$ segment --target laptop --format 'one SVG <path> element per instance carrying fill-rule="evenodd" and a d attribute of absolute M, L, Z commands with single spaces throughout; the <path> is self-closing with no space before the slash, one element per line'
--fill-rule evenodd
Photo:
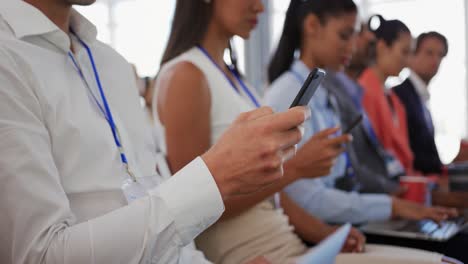
<path fill-rule="evenodd" d="M 447 241 L 460 232 L 468 228 L 468 210 L 465 210 L 460 216 L 443 222 L 439 225 L 430 220 L 422 220 L 418 221 L 406 220 L 394 220 L 375 222 L 371 222 L 365 225 L 360 228 L 365 234 L 376 235 L 396 237 L 442 242 Z"/>

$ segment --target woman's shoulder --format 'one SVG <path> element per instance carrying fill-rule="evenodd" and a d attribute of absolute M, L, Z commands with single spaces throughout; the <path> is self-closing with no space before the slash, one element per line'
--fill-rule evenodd
<path fill-rule="evenodd" d="M 358 81 L 362 88 L 366 91 L 372 92 L 373 91 L 377 92 L 383 90 L 383 85 L 375 71 L 371 68 L 367 68 L 367 69 L 363 71 L 358 80 Z"/>
<path fill-rule="evenodd" d="M 199 48 L 194 47 L 189 50 L 181 54 L 175 58 L 169 61 L 162 66 L 159 74 L 166 77 L 169 76 L 172 78 L 180 78 L 183 80 L 203 81 L 212 85 L 219 81 L 218 71 L 211 61 L 207 58 Z"/>
<path fill-rule="evenodd" d="M 193 85 L 199 83 L 206 82 L 205 74 L 200 68 L 191 61 L 182 60 L 163 67 L 158 75 L 158 84 L 169 82 L 178 82 L 191 84 Z"/>
<path fill-rule="evenodd" d="M 267 89 L 264 96 L 264 102 L 275 109 L 275 111 L 285 111 L 294 98 L 297 93 L 300 89 L 301 83 L 295 83 L 292 74 L 288 72 L 285 72 L 273 82 L 271 84 Z"/>
<path fill-rule="evenodd" d="M 183 97 L 194 97 L 204 95 L 209 95 L 208 81 L 204 72 L 191 60 L 180 59 L 185 54 L 183 54 L 178 57 L 165 64 L 161 69 L 157 77 L 155 85 L 155 91 L 154 98 L 164 99 L 168 96 L 177 94 Z"/>
<path fill-rule="evenodd" d="M 291 80 L 293 77 L 293 76 L 290 71 L 286 71 L 276 79 L 269 85 L 269 90 L 280 90 L 285 88 L 286 87 L 291 85 Z"/>
<path fill-rule="evenodd" d="M 200 72 L 206 71 L 207 65 L 204 58 L 203 54 L 197 47 L 193 47 L 162 65 L 161 72 L 170 69 L 178 68 L 180 67 L 186 70 L 195 70 L 196 67 Z"/>

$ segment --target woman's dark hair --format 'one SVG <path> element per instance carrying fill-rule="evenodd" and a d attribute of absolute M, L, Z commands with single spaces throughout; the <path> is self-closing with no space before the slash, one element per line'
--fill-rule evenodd
<path fill-rule="evenodd" d="M 411 34 L 410 30 L 402 21 L 398 20 L 386 20 L 380 15 L 374 15 L 369 18 L 368 25 L 369 30 L 375 34 L 376 40 L 383 40 L 387 46 L 391 46 L 399 38 L 401 33 L 407 33 Z"/>
<path fill-rule="evenodd" d="M 175 58 L 190 49 L 200 44 L 206 33 L 212 16 L 213 9 L 213 5 L 212 1 L 194 0 L 177 0 L 169 39 L 160 64 L 161 65 Z M 230 43 L 228 48 L 233 69 L 235 71 L 240 75 L 237 64 L 237 59 Z"/>
<path fill-rule="evenodd" d="M 344 14 L 353 13 L 357 13 L 357 7 L 353 1 L 354 0 L 291 0 L 289 7 L 287 11 L 282 33 L 278 46 L 273 56 L 268 68 L 268 77 L 270 84 L 282 74 L 289 69 L 294 59 L 295 51 L 300 48 L 302 37 L 303 22 L 307 15 L 312 14 L 316 15 L 322 23 L 326 23 L 327 19 L 331 16 L 338 16 Z"/>
<path fill-rule="evenodd" d="M 213 3 L 208 3 L 202 0 L 177 0 L 168 43 L 162 58 L 161 65 L 171 60 L 200 43 L 206 33 L 213 11 Z"/>

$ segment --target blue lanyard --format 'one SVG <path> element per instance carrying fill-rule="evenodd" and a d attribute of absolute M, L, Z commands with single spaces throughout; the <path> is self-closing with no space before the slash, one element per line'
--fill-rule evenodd
<path fill-rule="evenodd" d="M 370 141 L 370 142 L 375 148 L 379 154 L 383 157 L 389 176 L 392 178 L 403 175 L 404 171 L 401 165 L 397 160 L 382 147 L 373 128 L 368 116 L 366 112 L 361 103 L 362 99 L 357 89 L 362 89 L 358 84 L 351 80 L 347 84 L 341 80 L 340 82 L 342 85 L 352 85 L 353 90 L 345 89 L 346 94 L 350 96 L 357 110 L 363 115 L 363 119 L 362 123 L 364 130 Z"/>
<path fill-rule="evenodd" d="M 379 147 L 379 142 L 371 123 L 367 114 L 365 110 L 363 109 L 362 104 L 362 99 L 359 95 L 358 93 L 352 93 L 348 92 L 347 94 L 349 94 L 358 111 L 363 115 L 363 121 L 362 123 L 368 135 L 371 142 L 374 146 Z M 357 83 L 355 89 L 361 89 L 361 88 L 357 86 Z"/>
<path fill-rule="evenodd" d="M 71 32 L 78 40 L 87 52 L 93 71 L 95 78 L 96 83 L 99 89 L 100 96 L 102 100 L 102 105 L 101 105 L 91 89 L 91 88 L 86 79 L 73 54 L 69 50 L 68 54 L 82 80 L 92 96 L 97 105 L 107 121 L 112 131 L 115 143 L 119 151 L 121 160 L 125 167 L 132 180 L 136 181 L 136 178 L 129 168 L 128 161 L 123 147 L 121 143 L 121 139 L 120 134 L 115 124 L 114 119 L 102 86 L 93 55 L 89 46 L 82 40 L 72 31 Z"/>
<path fill-rule="evenodd" d="M 239 83 L 243 90 L 248 96 L 254 105 L 258 108 L 261 106 L 260 104 L 255 97 L 242 80 L 242 79 L 238 74 L 237 72 L 232 69 L 232 67 L 228 67 L 229 70 L 233 75 L 238 83 Z M 239 95 L 240 93 L 238 89 L 234 83 L 214 60 L 209 54 L 206 49 L 199 45 L 197 45 L 198 48 L 216 67 L 224 76 L 234 90 L 235 90 Z"/>

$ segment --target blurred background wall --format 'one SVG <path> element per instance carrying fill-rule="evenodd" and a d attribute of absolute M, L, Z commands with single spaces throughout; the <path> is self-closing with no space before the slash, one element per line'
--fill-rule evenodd
<path fill-rule="evenodd" d="M 436 128 L 437 142 L 443 162 L 450 162 L 458 152 L 459 140 L 468 136 L 468 99 L 467 95 L 468 65 L 467 55 L 468 51 L 468 0 L 354 0 L 360 6 L 360 16 L 364 22 L 372 14 L 380 13 L 387 19 L 398 18 L 410 27 L 414 37 L 425 31 L 437 31 L 445 35 L 449 42 L 449 53 L 441 66 L 439 73 L 430 85 L 431 95 L 430 106 Z M 80 12 L 97 25 L 100 34 L 97 38 L 113 47 L 129 61 L 135 65 L 140 76 L 153 76 L 157 73 L 161 57 L 168 37 L 175 0 L 99 0 L 94 6 L 77 8 Z M 240 67 L 246 75 L 247 79 L 262 93 L 265 83 L 265 67 L 281 33 L 284 17 L 289 1 L 285 0 L 265 0 L 266 12 L 261 16 L 259 25 L 249 40 L 234 39 L 234 45 L 238 54 Z M 406 77 L 408 73 L 405 69 L 399 77 L 389 81 L 389 85 L 394 85 Z"/>

